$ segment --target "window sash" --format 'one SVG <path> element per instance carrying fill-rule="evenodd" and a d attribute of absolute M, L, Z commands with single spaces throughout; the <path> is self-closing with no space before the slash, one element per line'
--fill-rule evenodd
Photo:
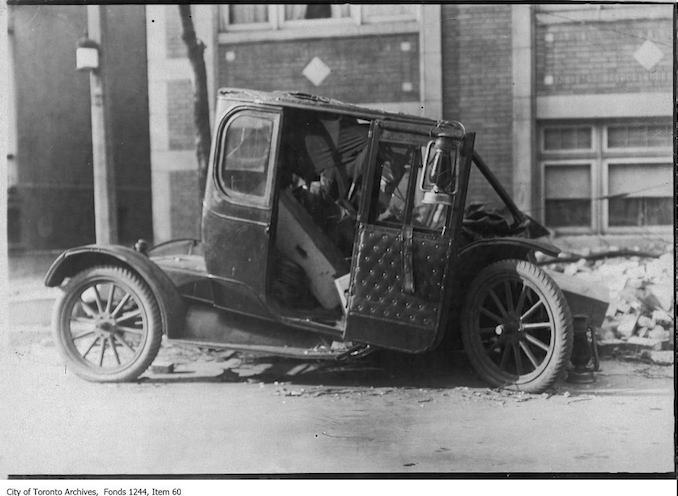
<path fill-rule="evenodd" d="M 548 227 L 563 231 L 578 232 L 582 231 L 589 232 L 593 229 L 597 210 L 592 197 L 592 193 L 595 189 L 595 177 L 593 173 L 593 163 L 589 161 L 549 161 L 542 163 L 542 203 L 544 224 Z M 553 183 L 553 179 L 564 179 L 568 171 L 577 171 L 578 176 L 571 184 Z"/>
<path fill-rule="evenodd" d="M 262 30 L 267 29 L 276 29 L 277 21 L 276 5 L 252 4 L 218 4 L 219 26 L 219 32 L 232 31 Z M 252 7 L 260 10 L 264 7 L 266 14 L 266 20 L 253 20 L 252 22 L 232 23 L 232 16 L 230 11 L 231 7 L 236 8 Z M 256 18 L 256 15 L 251 16 Z"/>
<path fill-rule="evenodd" d="M 670 149 L 672 142 L 672 130 L 671 125 L 664 125 L 657 123 L 644 123 L 638 124 L 633 123 L 629 124 L 617 124 L 605 126 L 604 147 L 606 151 L 614 151 L 627 152 L 635 150 Z M 622 143 L 610 143 L 614 138 L 625 141 Z M 633 135 L 634 130 L 637 134 Z"/>
<path fill-rule="evenodd" d="M 604 194 L 607 199 L 603 202 L 606 232 L 631 232 L 661 230 L 671 228 L 673 221 L 673 168 L 671 158 L 629 158 L 611 159 L 603 161 L 604 181 Z M 646 167 L 648 169 L 634 174 L 632 169 Z M 615 177 L 615 168 L 619 171 L 628 168 L 626 172 L 621 172 L 619 177 Z M 648 172 L 652 168 L 656 169 L 654 173 Z"/>
<path fill-rule="evenodd" d="M 589 152 L 594 150 L 593 126 L 589 125 L 552 125 L 543 127 L 541 133 L 541 151 L 544 153 L 556 153 Z M 563 146 L 564 139 L 573 139 L 574 143 L 574 147 Z M 555 135 L 559 131 L 563 133 L 573 132 L 574 133 L 571 137 L 567 137 L 567 134 Z M 549 147 L 549 140 L 554 144 Z M 551 138 L 547 135 L 554 133 Z M 579 146 L 584 144 L 589 146 Z"/>
<path fill-rule="evenodd" d="M 416 4 L 371 4 L 367 5 L 360 5 L 362 21 L 367 23 L 390 22 L 412 20 L 418 19 L 419 15 L 419 6 Z M 406 9 L 399 12 L 370 12 L 370 9 L 378 9 L 383 7 L 398 7 Z"/>
<path fill-rule="evenodd" d="M 370 5 L 345 4 L 329 4 L 332 14 L 328 17 L 308 19 L 301 18 L 303 10 L 309 5 L 317 6 L 322 4 L 275 4 L 271 5 L 257 4 L 222 4 L 218 6 L 220 32 L 292 28 L 313 25 L 353 23 L 357 25 L 362 24 L 374 24 L 392 22 L 416 21 L 419 17 L 419 4 Z M 231 22 L 232 15 L 231 13 L 232 7 L 242 9 L 248 7 L 255 9 L 267 8 L 267 19 L 256 20 L 257 14 L 251 14 L 252 22 Z M 399 10 L 389 13 L 388 11 L 371 13 L 368 9 L 378 9 L 390 6 Z"/>
<path fill-rule="evenodd" d="M 639 118 L 601 121 L 539 122 L 541 192 L 541 218 L 547 226 L 562 234 L 581 234 L 592 232 L 600 234 L 652 232 L 665 233 L 670 226 L 665 223 L 674 215 L 667 210 L 668 200 L 673 198 L 673 183 L 671 146 L 659 146 L 668 142 L 666 135 L 653 140 L 651 134 L 659 132 L 673 134 L 673 126 L 658 118 Z M 567 208 L 556 204 L 560 201 L 575 201 L 577 196 L 586 196 L 574 192 L 558 191 L 558 186 L 552 184 L 554 175 L 548 176 L 548 168 L 560 165 L 574 165 L 589 163 L 591 168 L 591 228 L 549 225 L 552 218 L 547 219 L 547 209 Z M 589 127 L 591 131 L 591 150 L 554 150 L 562 147 L 551 144 L 545 151 L 545 129 Z M 626 129 L 641 136 L 628 140 L 622 136 L 608 136 L 608 130 Z M 646 171 L 637 170 L 643 166 L 647 167 Z M 631 194 L 609 198 L 622 193 Z M 651 145 L 643 148 L 637 145 Z"/>

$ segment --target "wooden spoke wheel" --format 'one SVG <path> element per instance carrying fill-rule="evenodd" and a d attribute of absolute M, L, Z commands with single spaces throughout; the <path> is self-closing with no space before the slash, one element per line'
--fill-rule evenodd
<path fill-rule="evenodd" d="M 543 391 L 552 385 L 569 361 L 573 342 L 572 318 L 566 301 L 561 291 L 547 274 L 531 263 L 519 260 L 503 260 L 488 266 L 479 272 L 470 287 L 462 314 L 462 337 L 466 352 L 472 365 L 482 378 L 494 386 L 505 387 L 537 393 Z"/>
<path fill-rule="evenodd" d="M 143 280 L 127 269 L 110 266 L 98 266 L 81 271 L 69 281 L 55 307 L 53 322 L 56 342 L 67 363 L 76 374 L 88 380 L 99 382 L 117 382 L 133 380 L 143 373 L 152 362 L 159 350 L 162 334 L 160 311 L 155 297 Z"/>

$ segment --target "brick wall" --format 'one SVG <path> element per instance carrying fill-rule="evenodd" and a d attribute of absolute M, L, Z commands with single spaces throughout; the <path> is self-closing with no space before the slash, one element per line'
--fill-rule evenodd
<path fill-rule="evenodd" d="M 14 5 L 10 7 L 13 20 L 14 73 L 16 78 L 17 150 L 18 181 L 13 197 L 12 220 L 21 224 L 12 226 L 20 235 L 19 245 L 29 250 L 63 248 L 94 242 L 95 237 L 89 83 L 87 74 L 75 70 L 75 45 L 87 28 L 86 9 L 82 6 L 52 5 Z M 150 185 L 145 20 L 143 6 L 106 6 L 105 29 L 108 49 L 103 51 L 102 67 L 106 70 L 107 96 L 110 102 L 110 138 L 112 142 L 112 163 L 115 168 L 119 219 L 119 237 L 121 242 L 129 242 L 140 236 L 149 236 L 151 225 Z"/>
<path fill-rule="evenodd" d="M 170 213 L 172 238 L 200 238 L 200 218 L 202 199 L 199 194 L 198 179 L 197 171 L 191 170 L 183 170 L 170 172 Z"/>
<path fill-rule="evenodd" d="M 503 5 L 454 5 L 444 4 L 442 8 L 443 118 L 460 120 L 468 131 L 476 132 L 476 148 L 501 181 L 509 190 L 512 183 L 512 69 L 511 6 Z M 479 201 L 488 197 L 490 191 L 480 174 L 472 174 L 468 201 Z"/>
<path fill-rule="evenodd" d="M 402 102 L 419 100 L 419 51 L 417 34 L 400 34 L 365 37 L 357 37 L 266 42 L 241 43 L 220 46 L 218 56 L 218 85 L 266 90 L 293 90 L 326 96 L 354 103 L 379 102 Z M 302 75 L 302 71 L 315 56 L 319 58 L 332 70 L 328 77 L 317 87 Z M 411 89 L 403 89 L 403 83 L 411 83 Z"/>
<path fill-rule="evenodd" d="M 187 56 L 185 44 L 181 38 L 181 21 L 178 6 L 176 5 L 165 5 L 165 35 L 166 53 L 168 58 L 182 58 Z"/>
<path fill-rule="evenodd" d="M 193 112 L 193 88 L 191 80 L 180 79 L 176 80 L 167 81 L 167 102 L 169 145 L 169 150 L 183 150 L 195 148 L 195 132 Z"/>
<path fill-rule="evenodd" d="M 670 92 L 672 85 L 672 24 L 670 19 L 655 19 L 651 20 L 626 20 L 614 22 L 559 23 L 553 24 L 538 23 L 536 33 L 536 82 L 538 95 L 640 92 Z M 649 70 L 645 68 L 634 58 L 634 54 L 647 39 L 651 39 L 664 55 L 658 64 Z M 548 15 L 542 14 L 546 20 Z"/>

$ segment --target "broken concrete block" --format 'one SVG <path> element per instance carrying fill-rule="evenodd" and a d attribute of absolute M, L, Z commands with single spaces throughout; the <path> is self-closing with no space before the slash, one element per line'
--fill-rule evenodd
<path fill-rule="evenodd" d="M 673 307 L 673 287 L 669 285 L 661 285 L 653 284 L 646 287 L 646 291 L 648 294 L 648 299 L 652 299 L 652 296 L 657 303 L 653 308 L 657 308 L 658 307 L 669 312 Z"/>
<path fill-rule="evenodd" d="M 674 361 L 674 351 L 653 351 L 647 350 L 642 353 L 641 357 L 649 359 L 653 363 L 660 365 L 672 365 Z"/>
<path fill-rule="evenodd" d="M 638 337 L 647 337 L 649 330 L 647 327 L 642 327 L 636 333 Z"/>
<path fill-rule="evenodd" d="M 160 374 L 170 374 L 174 372 L 175 368 L 175 364 L 170 362 L 161 362 L 157 363 L 153 363 L 151 366 L 151 373 Z"/>
<path fill-rule="evenodd" d="M 638 319 L 638 315 L 634 313 L 626 313 L 621 319 L 617 331 L 621 336 L 629 338 L 633 335 Z"/>
<path fill-rule="evenodd" d="M 578 272 L 578 268 L 576 264 L 568 264 L 564 269 L 564 274 L 568 276 L 572 276 L 576 274 Z"/>
<path fill-rule="evenodd" d="M 653 322 L 651 318 L 645 315 L 641 315 L 638 319 L 637 324 L 638 326 L 651 328 L 655 326 L 655 322 Z"/>
<path fill-rule="evenodd" d="M 639 289 L 644 287 L 644 283 L 643 279 L 637 278 L 629 278 L 626 283 L 626 287 L 631 288 Z"/>
<path fill-rule="evenodd" d="M 667 312 L 661 309 L 657 309 L 652 312 L 652 318 L 656 323 L 661 324 L 672 325 L 674 320 L 672 316 Z"/>
<path fill-rule="evenodd" d="M 614 318 L 616 314 L 618 307 L 618 300 L 614 299 L 612 299 L 605 314 L 606 318 Z"/>
<path fill-rule="evenodd" d="M 636 265 L 627 269 L 625 273 L 626 276 L 631 279 L 642 280 L 646 277 L 646 272 L 645 267 Z"/>
<path fill-rule="evenodd" d="M 636 336 L 632 336 L 628 338 L 627 343 L 630 344 L 636 345 L 640 347 L 647 348 L 654 350 L 661 350 L 662 346 L 662 341 L 656 339 L 644 338 Z"/>
<path fill-rule="evenodd" d="M 654 339 L 661 341 L 668 341 L 670 338 L 670 333 L 661 326 L 657 326 L 648 332 L 647 338 Z"/>

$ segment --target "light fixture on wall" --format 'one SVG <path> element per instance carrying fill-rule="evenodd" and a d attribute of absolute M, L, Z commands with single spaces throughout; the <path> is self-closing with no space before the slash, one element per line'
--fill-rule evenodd
<path fill-rule="evenodd" d="M 99 44 L 93 40 L 86 37 L 78 39 L 76 51 L 76 69 L 80 71 L 98 71 L 100 62 L 99 53 Z"/>

